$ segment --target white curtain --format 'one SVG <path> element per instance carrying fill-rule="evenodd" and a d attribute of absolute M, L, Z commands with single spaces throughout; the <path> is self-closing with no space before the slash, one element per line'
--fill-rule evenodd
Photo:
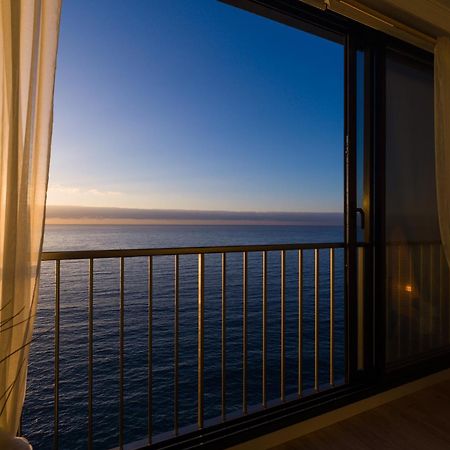
<path fill-rule="evenodd" d="M 434 68 L 435 84 L 435 140 L 436 162 L 436 179 L 437 197 L 439 220 L 442 242 L 448 263 L 450 268 L 450 39 L 446 37 L 442 37 L 437 40 L 435 48 L 435 64 Z"/>
<path fill-rule="evenodd" d="M 5 440 L 7 436 L 15 435 L 19 426 L 25 391 L 29 346 L 31 341 L 38 294 L 38 283 L 43 232 L 53 114 L 53 95 L 61 0 L 0 0 L 0 7 L 0 192 L 0 449 L 12 447 Z"/>

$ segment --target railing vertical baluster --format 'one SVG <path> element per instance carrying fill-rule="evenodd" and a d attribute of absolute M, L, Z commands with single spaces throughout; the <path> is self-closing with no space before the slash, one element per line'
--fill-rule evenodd
<path fill-rule="evenodd" d="M 152 367 L 153 357 L 153 344 L 152 335 L 153 331 L 152 327 L 153 323 L 153 259 L 151 255 L 148 258 L 148 376 L 147 383 L 148 381 L 147 391 L 148 399 L 147 397 L 148 409 L 147 423 L 148 435 L 148 444 L 152 443 L 153 426 L 152 425 L 152 385 L 153 371 Z"/>
<path fill-rule="evenodd" d="M 301 248 L 298 251 L 298 357 L 298 395 L 301 397 L 303 393 L 302 366 L 303 350 L 302 352 L 303 340 L 303 286 L 303 252 Z"/>
<path fill-rule="evenodd" d="M 89 258 L 89 294 L 88 317 L 88 449 L 93 449 L 93 356 L 94 352 L 93 343 L 93 320 L 94 304 L 93 300 L 94 274 L 94 262 L 93 258 Z"/>
<path fill-rule="evenodd" d="M 398 264 L 397 269 L 397 331 L 397 357 L 401 359 L 402 353 L 402 331 L 403 327 L 402 320 L 402 302 L 403 290 L 401 289 L 402 277 L 402 268 L 401 247 L 399 244 L 397 247 L 397 260 Z"/>
<path fill-rule="evenodd" d="M 221 391 L 221 400 L 222 404 L 221 406 L 222 420 L 225 421 L 226 419 L 226 253 L 222 253 L 222 276 L 221 280 L 222 284 L 222 301 L 221 334 L 222 343 L 221 348 Z"/>
<path fill-rule="evenodd" d="M 124 444 L 124 274 L 125 268 L 124 257 L 120 257 L 120 300 L 119 331 L 119 448 L 122 449 Z"/>
<path fill-rule="evenodd" d="M 423 279 L 422 275 L 423 269 L 423 263 L 422 244 L 419 244 L 418 253 L 419 251 L 419 273 L 415 276 L 416 281 L 417 297 L 417 306 L 418 328 L 418 341 L 419 351 L 422 351 L 423 344 L 422 333 L 423 333 L 422 326 L 423 325 L 422 320 L 423 306 L 422 308 L 423 288 Z"/>
<path fill-rule="evenodd" d="M 60 260 L 55 260 L 55 299 L 54 322 L 55 329 L 54 340 L 54 420 L 53 443 L 53 447 L 55 450 L 59 448 L 59 367 L 60 345 Z"/>
<path fill-rule="evenodd" d="M 413 352 L 413 325 L 412 327 L 413 321 L 413 301 L 412 303 L 414 292 L 412 266 L 412 251 L 413 251 L 412 247 L 409 247 L 408 252 L 408 300 L 407 298 L 408 304 L 408 353 L 410 356 Z"/>
<path fill-rule="evenodd" d="M 446 264 L 444 264 L 446 269 L 445 270 L 447 281 L 446 286 L 447 284 L 446 291 L 447 295 L 447 299 L 450 294 L 450 266 L 446 263 L 448 263 L 447 259 L 444 260 Z M 450 341 L 450 326 L 446 325 L 447 334 L 446 343 L 447 345 Z M 446 301 L 447 307 L 447 319 L 450 323 L 450 306 L 448 302 L 449 301 Z"/>
<path fill-rule="evenodd" d="M 262 403 L 264 408 L 268 407 L 267 406 L 267 252 L 263 250 L 262 257 L 262 323 Z"/>
<path fill-rule="evenodd" d="M 429 244 L 429 275 L 430 273 L 429 282 L 429 302 L 430 306 L 429 311 L 430 311 L 429 318 L 429 349 L 433 348 L 434 328 L 434 286 L 435 278 L 434 274 L 433 253 L 433 249 L 432 244 Z"/>
<path fill-rule="evenodd" d="M 439 277 L 439 334 L 440 340 L 439 345 L 445 345 L 444 334 L 445 325 L 444 318 L 445 318 L 444 311 L 445 300 L 444 293 L 444 280 L 445 274 L 444 269 L 446 262 L 445 256 L 443 248 L 440 244 L 438 248 L 439 252 L 439 272 L 440 276 Z"/>
<path fill-rule="evenodd" d="M 247 278 L 248 258 L 248 254 L 244 250 L 243 255 L 243 319 L 242 342 L 243 355 L 242 368 L 243 366 L 242 379 L 242 404 L 243 414 L 246 415 L 247 413 L 247 300 L 248 282 Z"/>
<path fill-rule="evenodd" d="M 178 408 L 178 399 L 179 395 L 178 390 L 179 389 L 178 382 L 179 350 L 179 254 L 175 255 L 174 280 L 174 348 L 174 427 L 175 435 L 178 435 Z"/>
<path fill-rule="evenodd" d="M 314 262 L 315 284 L 315 290 L 314 313 L 314 377 L 314 390 L 317 392 L 319 389 L 319 250 L 315 248 L 314 253 Z"/>
<path fill-rule="evenodd" d="M 330 300 L 329 323 L 329 328 L 330 332 L 329 341 L 329 349 L 330 353 L 329 358 L 330 358 L 329 365 L 329 372 L 330 370 L 329 379 L 330 386 L 334 386 L 334 249 L 330 248 Z"/>
<path fill-rule="evenodd" d="M 281 290 L 280 297 L 281 301 L 280 310 L 281 321 L 280 326 L 280 389 L 280 397 L 281 401 L 285 401 L 285 318 L 286 314 L 285 297 L 285 285 L 286 279 L 285 272 L 286 258 L 286 254 L 284 250 L 281 251 L 280 272 L 280 279 Z"/>
<path fill-rule="evenodd" d="M 203 428 L 204 406 L 204 254 L 198 254 L 198 261 L 198 419 L 197 421 L 199 429 Z"/>
<path fill-rule="evenodd" d="M 391 268 L 392 264 L 391 260 L 392 256 L 392 244 L 385 244 L 385 270 L 384 275 L 385 279 L 384 284 L 384 291 L 385 299 L 394 298 L 391 296 L 392 284 L 392 278 Z M 386 359 L 390 361 L 390 356 L 392 352 L 393 343 L 392 342 L 392 325 L 391 327 L 392 318 L 391 309 L 393 308 L 386 307 L 386 340 L 392 344 L 386 346 Z"/>

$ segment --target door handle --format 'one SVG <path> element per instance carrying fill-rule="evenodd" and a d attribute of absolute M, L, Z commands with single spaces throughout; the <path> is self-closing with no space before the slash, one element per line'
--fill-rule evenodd
<path fill-rule="evenodd" d="M 363 209 L 361 208 L 356 208 L 356 213 L 359 213 L 361 218 L 361 229 L 364 229 L 365 227 L 365 213 Z"/>

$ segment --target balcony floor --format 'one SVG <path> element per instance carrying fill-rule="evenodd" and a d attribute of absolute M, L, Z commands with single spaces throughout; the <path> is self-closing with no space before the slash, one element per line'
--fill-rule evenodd
<path fill-rule="evenodd" d="M 439 383 L 336 423 L 278 446 L 271 448 L 275 450 L 292 450 L 296 449 L 307 450 L 347 450 L 351 449 L 364 450 L 395 450 L 450 449 L 450 379 Z"/>

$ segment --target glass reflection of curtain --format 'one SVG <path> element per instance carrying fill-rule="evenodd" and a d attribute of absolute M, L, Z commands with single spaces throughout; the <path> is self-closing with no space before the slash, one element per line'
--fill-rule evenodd
<path fill-rule="evenodd" d="M 12 448 L 14 436 L 18 430 L 25 391 L 29 345 L 31 340 L 38 293 L 38 282 L 43 233 L 51 138 L 54 80 L 61 5 L 61 0 L 1 0 L 0 5 L 0 228 L 0 449 Z"/>
<path fill-rule="evenodd" d="M 432 351 L 439 351 L 450 344 L 450 309 L 448 304 L 450 281 L 449 271 L 445 258 L 440 236 L 436 190 L 436 173 L 435 154 L 433 66 L 394 51 L 387 51 L 386 58 L 386 212 L 385 218 L 387 249 L 386 267 L 387 307 L 387 362 L 392 367 L 405 364 Z"/>
<path fill-rule="evenodd" d="M 442 37 L 437 40 L 435 51 L 435 134 L 436 156 L 436 181 L 439 219 L 441 238 L 448 264 L 450 268 L 450 39 L 446 37 Z"/>

